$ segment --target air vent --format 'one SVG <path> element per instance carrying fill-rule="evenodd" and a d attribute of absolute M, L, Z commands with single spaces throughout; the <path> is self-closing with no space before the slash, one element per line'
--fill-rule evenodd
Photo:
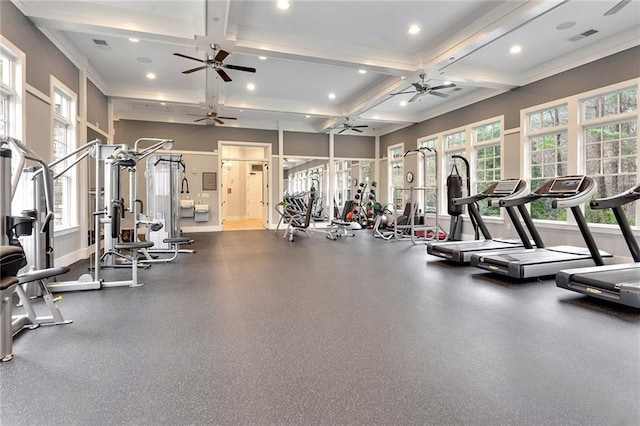
<path fill-rule="evenodd" d="M 598 33 L 598 31 L 593 29 L 590 29 L 578 35 L 572 37 L 567 40 L 575 42 L 592 35 Z"/>
<path fill-rule="evenodd" d="M 98 39 L 93 39 L 94 44 L 99 48 L 103 50 L 111 50 L 111 48 L 107 41 L 106 40 Z"/>

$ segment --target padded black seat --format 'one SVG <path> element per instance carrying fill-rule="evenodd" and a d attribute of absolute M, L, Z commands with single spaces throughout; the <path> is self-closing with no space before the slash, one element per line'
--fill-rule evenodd
<path fill-rule="evenodd" d="M 0 290 L 5 290 L 18 283 L 20 281 L 14 276 L 5 276 L 0 279 Z"/>
<path fill-rule="evenodd" d="M 131 250 L 135 250 L 153 247 L 154 243 L 149 241 L 145 242 L 141 242 L 139 241 L 137 242 L 119 242 L 114 245 L 114 248 L 120 250 L 120 249 Z"/>
<path fill-rule="evenodd" d="M 55 267 L 39 270 L 30 271 L 20 275 L 18 277 L 20 284 L 22 284 L 37 281 L 59 275 L 64 274 L 70 271 L 70 267 Z"/>
<path fill-rule="evenodd" d="M 23 249 L 17 246 L 0 246 L 0 277 L 12 276 L 16 276 L 19 269 L 26 265 L 26 258 Z"/>

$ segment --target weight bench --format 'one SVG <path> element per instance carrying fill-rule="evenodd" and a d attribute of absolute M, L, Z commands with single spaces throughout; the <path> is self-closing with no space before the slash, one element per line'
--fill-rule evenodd
<path fill-rule="evenodd" d="M 128 250 L 130 253 L 130 261 L 132 269 L 132 279 L 129 281 L 119 281 L 103 282 L 101 287 L 118 287 L 123 286 L 138 287 L 145 284 L 138 283 L 138 251 L 149 248 L 153 246 L 153 242 L 144 242 L 138 241 L 136 242 L 117 242 L 113 245 L 115 250 Z"/>
<path fill-rule="evenodd" d="M 335 241 L 340 237 L 354 237 L 355 233 L 349 232 L 351 229 L 351 223 L 340 219 L 332 219 L 330 226 L 327 231 L 327 238 Z"/>
<path fill-rule="evenodd" d="M 175 238 L 169 238 L 163 239 L 163 243 L 168 244 L 173 248 L 166 252 L 171 253 L 171 257 L 167 258 L 153 258 L 150 254 L 146 249 L 142 249 L 144 256 L 139 262 L 144 264 L 153 263 L 168 263 L 176 259 L 178 255 L 181 251 L 180 246 L 185 244 L 189 244 L 193 242 L 193 240 L 189 238 L 183 237 L 177 237 Z"/>

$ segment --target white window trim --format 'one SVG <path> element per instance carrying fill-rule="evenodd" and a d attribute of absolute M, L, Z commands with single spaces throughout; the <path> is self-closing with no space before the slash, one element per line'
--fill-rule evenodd
<path fill-rule="evenodd" d="M 54 76 L 50 76 L 50 96 L 51 100 L 50 111 L 50 140 L 53 141 L 54 134 L 53 132 L 55 120 L 58 115 L 55 111 L 55 91 L 61 91 L 70 101 L 70 117 L 63 120 L 70 126 L 69 135 L 71 139 L 70 147 L 70 151 L 76 148 L 78 143 L 78 98 L 77 94 Z M 70 191 L 70 198 L 68 207 L 69 211 L 69 223 L 58 228 L 54 229 L 54 236 L 61 236 L 67 234 L 72 229 L 76 229 L 79 225 L 79 207 L 80 199 L 76 191 Z M 79 187 L 78 182 L 77 174 L 75 167 L 65 172 L 69 175 L 72 188 Z M 54 158 L 53 143 L 51 143 L 51 147 L 50 158 Z"/>
<path fill-rule="evenodd" d="M 637 118 L 640 125 L 640 104 L 638 111 L 617 115 L 614 120 L 610 115 L 606 118 L 600 117 L 596 119 L 582 120 L 583 112 L 581 106 L 582 102 L 588 99 L 634 86 L 636 86 L 640 95 L 640 78 L 635 78 L 568 97 L 554 100 L 524 109 L 520 110 L 521 134 L 520 148 L 522 153 L 521 160 L 522 177 L 530 183 L 531 179 L 530 172 L 530 152 L 528 143 L 531 136 L 537 136 L 555 132 L 566 128 L 568 141 L 567 168 L 569 174 L 584 174 L 585 160 L 583 146 L 584 128 L 588 126 L 627 120 Z M 529 129 L 528 115 L 540 111 L 565 104 L 568 108 L 568 115 L 569 119 L 567 125 L 544 129 L 540 131 L 532 132 Z M 564 229 L 575 226 L 573 215 L 567 213 L 567 222 L 562 222 L 534 219 L 536 225 L 543 229 Z M 603 231 L 614 228 L 618 225 L 596 224 L 588 224 L 597 233 L 609 233 Z M 634 231 L 640 228 L 640 223 L 636 224 Z M 640 178 L 640 168 L 637 176 Z"/>
<path fill-rule="evenodd" d="M 392 156 L 392 151 L 400 148 L 404 152 L 404 142 L 392 145 L 387 147 L 387 154 L 388 160 L 387 164 L 388 176 L 388 186 L 387 191 L 389 199 L 394 208 L 396 207 L 395 202 L 395 194 L 392 186 L 393 182 L 392 175 L 393 164 L 398 163 L 402 163 L 403 175 L 404 173 L 404 157 L 394 159 Z M 404 207 L 400 205 L 400 210 L 395 211 L 401 211 Z"/>
<path fill-rule="evenodd" d="M 9 105 L 10 121 L 10 126 L 8 135 L 24 142 L 24 136 L 26 132 L 26 124 L 24 118 L 26 115 L 25 95 L 26 79 L 26 54 L 23 52 L 7 39 L 0 34 L 0 50 L 7 56 L 11 57 L 13 65 L 13 76 L 14 80 L 11 87 L 0 87 L 7 92 L 13 97 L 13 105 Z"/>

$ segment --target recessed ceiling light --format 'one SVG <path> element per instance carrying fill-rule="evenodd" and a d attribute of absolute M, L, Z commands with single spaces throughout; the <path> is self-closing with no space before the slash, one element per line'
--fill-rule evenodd
<path fill-rule="evenodd" d="M 561 23 L 558 25 L 556 27 L 557 30 L 565 30 L 571 28 L 576 25 L 576 22 L 574 21 L 568 21 Z"/>
<path fill-rule="evenodd" d="M 400 102 L 400 106 L 403 107 L 407 105 L 407 101 L 405 100 L 404 100 Z"/>
<path fill-rule="evenodd" d="M 513 45 L 510 49 L 510 53 L 512 54 L 516 54 L 521 52 L 522 51 L 522 47 L 519 45 Z"/>
<path fill-rule="evenodd" d="M 443 82 L 443 85 L 449 85 L 454 84 L 450 81 L 446 80 Z"/>
<path fill-rule="evenodd" d="M 418 34 L 421 30 L 420 26 L 416 24 L 413 24 L 409 26 L 407 30 L 408 33 L 413 35 Z"/>
<path fill-rule="evenodd" d="M 137 60 L 138 62 L 143 63 L 151 63 L 152 61 L 151 59 L 144 57 L 138 57 Z"/>
<path fill-rule="evenodd" d="M 305 115 L 305 118 L 310 118 L 311 116 L 312 115 L 307 115 L 309 114 Z"/>
<path fill-rule="evenodd" d="M 162 106 L 166 106 L 166 102 L 161 102 L 160 105 Z"/>
<path fill-rule="evenodd" d="M 262 56 L 258 56 L 258 59 L 263 60 L 267 60 L 267 58 L 268 57 L 264 56 L 260 55 Z"/>
<path fill-rule="evenodd" d="M 150 72 L 146 74 L 146 78 L 151 80 L 156 79 L 156 75 L 154 73 Z"/>
<path fill-rule="evenodd" d="M 137 38 L 129 38 L 128 40 L 133 43 L 138 43 L 140 40 Z"/>
<path fill-rule="evenodd" d="M 366 74 L 367 72 L 367 70 L 363 69 L 359 69 L 359 74 Z"/>
<path fill-rule="evenodd" d="M 255 85 L 252 83 L 248 83 L 246 87 L 248 91 L 254 91 L 255 89 Z"/>
<path fill-rule="evenodd" d="M 331 92 L 333 93 L 329 93 L 328 96 L 329 99 L 335 99 L 336 97 L 335 93 Z"/>
<path fill-rule="evenodd" d="M 288 0 L 277 0 L 277 7 L 282 10 L 286 10 L 290 8 L 290 4 Z"/>

